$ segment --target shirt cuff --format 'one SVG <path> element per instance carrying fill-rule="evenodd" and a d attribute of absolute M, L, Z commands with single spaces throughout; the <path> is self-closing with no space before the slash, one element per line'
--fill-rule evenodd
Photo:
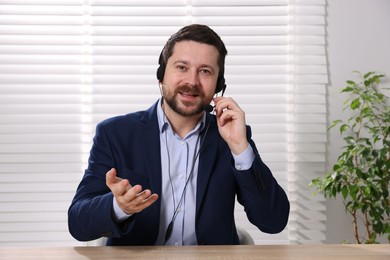
<path fill-rule="evenodd" d="M 114 216 L 117 223 L 119 223 L 124 221 L 128 218 L 134 214 L 127 214 L 120 209 L 119 205 L 118 205 L 116 200 L 114 196 L 113 198 L 113 202 Z"/>
<path fill-rule="evenodd" d="M 233 153 L 232 153 L 234 160 L 236 169 L 241 171 L 244 170 L 248 170 L 252 165 L 255 158 L 255 155 L 252 147 L 250 146 L 252 145 L 248 145 L 247 149 L 238 155 L 236 155 Z"/>

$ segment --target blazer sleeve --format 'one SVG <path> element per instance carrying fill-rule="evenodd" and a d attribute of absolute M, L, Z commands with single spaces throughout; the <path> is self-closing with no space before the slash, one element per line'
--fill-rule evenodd
<path fill-rule="evenodd" d="M 68 227 L 70 232 L 74 238 L 80 241 L 87 241 L 97 239 L 101 237 L 119 237 L 130 230 L 132 225 L 132 218 L 122 225 L 118 225 L 114 220 L 112 215 L 113 209 L 113 195 L 106 185 L 105 178 L 106 172 L 115 166 L 115 160 L 111 150 L 110 143 L 105 130 L 105 124 L 100 123 L 97 126 L 92 148 L 90 154 L 88 166 L 82 179 L 77 189 L 76 193 L 68 211 Z"/>
<path fill-rule="evenodd" d="M 288 198 L 285 192 L 275 179 L 270 170 L 261 159 L 255 144 L 250 138 L 251 134 L 250 126 L 247 130 L 249 142 L 255 153 L 255 158 L 251 168 L 243 171 L 236 170 L 233 165 L 233 171 L 239 187 L 239 190 L 237 196 L 238 202 L 244 206 L 244 209 L 250 222 L 256 226 L 262 231 L 266 233 L 277 233 L 282 231 L 287 224 L 290 210 L 290 206 Z"/>

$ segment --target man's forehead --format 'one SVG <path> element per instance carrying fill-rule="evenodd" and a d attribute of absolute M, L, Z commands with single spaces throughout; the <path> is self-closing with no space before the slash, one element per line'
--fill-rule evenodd
<path fill-rule="evenodd" d="M 172 62 L 177 62 L 190 63 L 194 59 L 199 61 L 205 65 L 211 67 L 218 66 L 218 60 L 219 54 L 217 49 L 212 45 L 201 43 L 194 41 L 180 41 L 174 45 L 172 54 L 170 58 Z"/>

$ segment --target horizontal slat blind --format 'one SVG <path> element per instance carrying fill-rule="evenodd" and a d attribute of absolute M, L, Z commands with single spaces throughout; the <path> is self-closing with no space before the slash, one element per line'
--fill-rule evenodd
<path fill-rule="evenodd" d="M 80 79 L 80 71 L 83 65 L 80 56 L 81 50 L 80 45 L 84 39 L 82 31 L 82 1 L 45 1 L 0 1 L 0 202 L 1 206 L 0 217 L 0 246 L 31 245 L 75 245 L 74 241 L 68 233 L 66 214 L 67 208 L 72 197 L 82 169 L 81 146 L 82 135 L 80 128 L 82 121 L 81 101 L 83 85 Z"/>
<path fill-rule="evenodd" d="M 326 97 L 327 69 L 325 47 L 325 4 L 326 0 L 295 0 L 290 2 L 290 40 L 291 44 L 290 53 L 290 65 L 291 72 L 289 94 L 290 101 L 289 127 L 288 136 L 289 144 L 290 198 L 292 206 L 290 222 L 290 241 L 297 243 L 320 243 L 325 241 L 325 226 L 326 216 L 324 199 L 313 196 L 313 191 L 307 187 L 310 180 L 322 174 L 325 170 L 326 143 L 327 139 L 326 130 Z"/>

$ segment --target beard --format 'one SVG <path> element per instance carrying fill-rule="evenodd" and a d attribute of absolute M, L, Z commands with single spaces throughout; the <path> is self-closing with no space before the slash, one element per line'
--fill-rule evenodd
<path fill-rule="evenodd" d="M 204 98 L 204 93 L 199 87 L 195 86 L 183 85 L 176 89 L 172 92 L 166 91 L 168 90 L 163 91 L 163 96 L 164 100 L 170 107 L 173 111 L 182 116 L 188 117 L 192 116 L 197 115 L 203 112 L 205 108 L 211 101 L 207 102 Z M 177 97 L 182 93 L 190 93 L 191 95 L 195 95 L 201 99 L 197 102 L 183 102 L 180 105 Z"/>

